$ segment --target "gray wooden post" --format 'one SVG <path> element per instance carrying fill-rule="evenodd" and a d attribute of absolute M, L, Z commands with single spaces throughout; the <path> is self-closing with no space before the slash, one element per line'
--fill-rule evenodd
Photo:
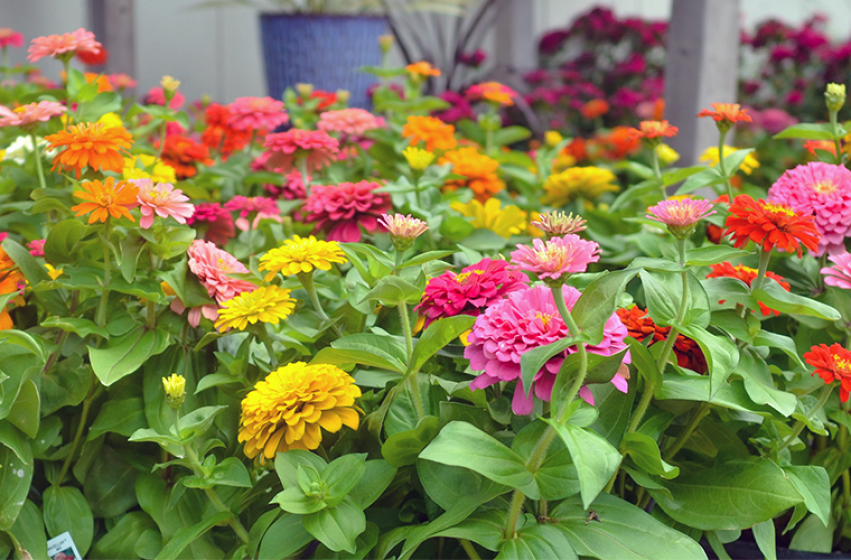
<path fill-rule="evenodd" d="M 717 145 L 718 133 L 714 121 L 710 118 L 696 119 L 697 112 L 715 102 L 736 102 L 739 34 L 739 0 L 673 0 L 671 18 L 667 33 L 667 62 L 666 67 L 665 118 L 680 129 L 678 136 L 671 138 L 669 143 L 681 156 L 678 166 L 694 166 L 701 152 L 708 147 Z"/>
<path fill-rule="evenodd" d="M 537 36 L 534 26 L 534 0 L 508 0 L 502 8 L 495 25 L 495 47 L 494 58 L 497 66 L 510 72 L 530 70 L 537 67 L 537 55 L 536 40 Z"/>
<path fill-rule="evenodd" d="M 89 0 L 90 27 L 96 37 L 108 50 L 109 56 L 103 71 L 107 73 L 123 73 L 135 78 L 136 65 L 134 23 L 134 0 Z"/>

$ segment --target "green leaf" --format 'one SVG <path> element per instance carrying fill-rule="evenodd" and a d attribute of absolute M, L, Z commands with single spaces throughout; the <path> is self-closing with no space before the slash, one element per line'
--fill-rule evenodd
<path fill-rule="evenodd" d="M 202 521 L 191 526 L 180 529 L 165 545 L 154 560 L 177 560 L 181 555 L 185 548 L 215 526 L 225 522 L 232 518 L 233 514 L 229 512 L 220 512 L 207 517 Z"/>
<path fill-rule="evenodd" d="M 371 352 L 364 350 L 341 349 L 330 347 L 324 347 L 313 358 L 309 364 L 332 364 L 336 365 L 351 364 L 358 364 L 403 373 L 405 368 L 404 364 L 395 359 L 391 360 L 376 352 Z"/>
<path fill-rule="evenodd" d="M 64 532 L 69 531 L 81 555 L 86 555 L 92 543 L 94 532 L 94 526 L 93 515 L 87 501 L 78 488 L 66 486 L 62 487 L 50 486 L 45 491 L 43 497 L 44 520 L 49 536 L 55 537 Z"/>
<path fill-rule="evenodd" d="M 821 553 L 827 555 L 831 554 L 833 547 L 833 538 L 836 527 L 836 523 L 832 517 L 830 523 L 826 528 L 822 523 L 820 519 L 814 515 L 809 515 L 798 527 L 789 545 L 790 550 L 796 550 Z"/>
<path fill-rule="evenodd" d="M 841 317 L 838 311 L 832 307 L 812 299 L 808 298 L 786 291 L 774 280 L 766 277 L 761 288 L 752 292 L 752 297 L 755 302 L 760 301 L 770 308 L 785 313 L 815 317 L 835 321 Z M 752 308 L 758 308 L 755 304 Z"/>
<path fill-rule="evenodd" d="M 41 513 L 36 505 L 31 500 L 26 500 L 21 510 L 15 523 L 9 531 L 21 547 L 29 553 L 28 555 L 22 555 L 16 554 L 15 557 L 23 559 L 28 558 L 48 558 L 47 553 L 47 540 Z"/>
<path fill-rule="evenodd" d="M 475 513 L 457 525 L 434 535 L 436 537 L 444 537 L 460 539 L 464 538 L 476 543 L 485 548 L 492 551 L 498 551 L 502 545 L 506 520 L 506 511 L 490 511 Z"/>
<path fill-rule="evenodd" d="M 579 342 L 587 342 L 590 340 L 588 336 L 583 335 L 578 337 L 567 337 L 552 343 L 527 350 L 521 354 L 521 383 L 526 395 L 530 395 L 532 391 L 534 378 L 550 359 L 559 354 L 571 346 L 575 345 Z M 514 390 L 520 390 L 520 385 Z"/>
<path fill-rule="evenodd" d="M 140 556 L 136 551 L 136 544 L 145 539 L 152 537 L 159 539 L 160 535 L 157 526 L 147 513 L 139 511 L 134 511 L 122 516 L 110 530 L 96 542 L 89 554 L 88 558 L 97 559 L 136 558 Z"/>
<path fill-rule="evenodd" d="M 804 500 L 780 467 L 768 460 L 755 458 L 750 460 L 732 460 L 719 463 L 710 468 L 693 470 L 674 479 L 659 482 L 670 491 L 672 498 L 652 488 L 647 489 L 663 510 L 676 521 L 705 531 L 743 529 L 771 519 L 779 513 Z"/>
<path fill-rule="evenodd" d="M 739 361 L 739 352 L 737 346 L 724 336 L 716 336 L 701 328 L 693 325 L 681 330 L 684 335 L 696 341 L 706 357 L 710 381 L 710 398 L 714 398 L 729 376 L 737 366 Z"/>
<path fill-rule="evenodd" d="M 779 139 L 796 138 L 808 140 L 832 140 L 835 138 L 832 125 L 829 123 L 800 123 L 785 129 L 779 133 L 773 136 L 773 139 Z M 840 127 L 841 134 L 837 138 L 841 138 L 847 133 Z"/>
<path fill-rule="evenodd" d="M 258 558 L 290 558 L 295 556 L 298 551 L 302 549 L 313 540 L 313 536 L 305 529 L 300 515 L 285 513 L 266 530 L 260 545 Z"/>
<path fill-rule="evenodd" d="M 329 507 L 337 506 L 354 489 L 365 473 L 365 462 L 366 454 L 349 454 L 336 459 L 329 464 L 321 473 L 321 479 L 328 487 L 325 500 Z"/>
<path fill-rule="evenodd" d="M 147 425 L 144 416 L 144 403 L 141 397 L 132 398 L 106 402 L 101 408 L 95 421 L 89 429 L 86 441 L 90 441 L 107 432 L 117 433 L 129 437 L 137 430 L 142 429 Z"/>
<path fill-rule="evenodd" d="M 135 480 L 139 472 L 114 449 L 104 445 L 89 471 L 87 472 L 83 486 L 83 492 L 93 512 L 96 517 L 115 517 L 124 513 L 138 503 L 135 492 Z"/>
<path fill-rule="evenodd" d="M 30 254 L 28 250 L 10 238 L 0 241 L 0 246 L 17 265 L 32 288 L 43 282 L 48 284 L 51 280 L 45 268 Z M 36 296 L 53 315 L 64 316 L 68 315 L 67 307 L 58 293 L 54 291 L 35 291 Z"/>
<path fill-rule="evenodd" d="M 32 353 L 44 364 L 47 360 L 47 355 L 44 349 L 43 343 L 38 339 L 29 333 L 15 329 L 7 329 L 0 331 L 0 342 L 6 342 L 24 347 Z"/>
<path fill-rule="evenodd" d="M 371 290 L 362 298 L 361 303 L 365 301 L 379 301 L 383 306 L 394 307 L 403 302 L 411 304 L 415 304 L 419 303 L 422 295 L 422 289 L 397 276 L 386 276 L 379 279 L 375 287 Z"/>
<path fill-rule="evenodd" d="M 598 520 L 590 518 L 587 508 L 582 507 L 578 496 L 567 499 L 552 510 L 550 516 L 557 522 L 554 526 L 565 532 L 576 551 L 582 557 L 591 557 L 603 560 L 613 559 L 624 560 L 706 560 L 706 554 L 699 544 L 684 534 L 664 524 L 628 502 L 607 494 L 600 494 L 591 506 Z"/>
<path fill-rule="evenodd" d="M 656 442 L 645 434 L 636 432 L 624 435 L 622 446 L 625 455 L 629 455 L 638 466 L 646 472 L 653 475 L 658 475 L 670 479 L 678 476 L 680 471 L 678 467 L 674 467 L 663 460 L 658 446 Z"/>
<path fill-rule="evenodd" d="M 725 245 L 708 245 L 708 246 L 692 249 L 686 252 L 686 260 L 687 264 L 698 267 L 706 266 L 745 257 L 753 253 Z"/>
<path fill-rule="evenodd" d="M 579 476 L 580 491 L 583 504 L 587 507 L 603 489 L 617 470 L 621 462 L 621 455 L 608 441 L 596 433 L 569 423 L 560 424 L 552 420 L 544 419 L 551 427 L 555 429 L 568 449 Z"/>
<path fill-rule="evenodd" d="M 30 444 L 16 428 L 10 426 L 2 429 L 2 439 L 0 447 L 0 501 L 0 530 L 7 530 L 11 528 L 23 506 L 29 491 L 33 475 L 34 463 Z M 0 420 L 0 426 L 5 424 Z"/>
<path fill-rule="evenodd" d="M 806 466 L 787 466 L 783 468 L 786 475 L 804 499 L 804 504 L 811 513 L 821 520 L 826 528 L 830 522 L 830 512 L 831 502 L 830 489 L 831 485 L 827 472 L 823 467 L 814 465 Z"/>
<path fill-rule="evenodd" d="M 404 372 L 407 360 L 406 351 L 395 339 L 385 336 L 381 336 L 368 333 L 359 333 L 339 338 L 331 344 L 333 348 L 341 350 L 350 350 L 370 353 L 391 364 L 393 368 L 384 368 L 394 371 Z"/>
<path fill-rule="evenodd" d="M 384 460 L 379 459 L 366 461 L 365 466 L 365 471 L 362 477 L 348 495 L 360 508 L 365 509 L 378 499 L 392 482 L 395 476 L 397 469 Z"/>
<path fill-rule="evenodd" d="M 727 176 L 732 177 L 737 172 L 748 155 L 754 151 L 754 148 L 749 148 L 747 149 L 739 149 L 734 151 L 728 155 L 724 156 L 724 165 L 729 175 Z"/>
<path fill-rule="evenodd" d="M 382 455 L 390 465 L 399 468 L 416 463 L 418 457 L 421 451 L 432 441 L 439 431 L 439 419 L 434 416 L 426 416 L 420 420 L 414 429 L 395 433 L 386 439 L 381 448 Z"/>
<path fill-rule="evenodd" d="M 306 515 L 302 519 L 305 529 L 331 550 L 338 552 L 343 551 L 353 553 L 357 550 L 356 537 L 366 530 L 366 520 L 363 512 L 352 499 L 347 497 L 339 505 Z"/>
<path fill-rule="evenodd" d="M 417 373 L 425 362 L 449 343 L 457 338 L 464 332 L 470 329 L 475 322 L 475 317 L 465 315 L 451 316 L 431 323 L 420 338 L 413 350 L 409 372 Z"/>
<path fill-rule="evenodd" d="M 522 528 L 516 533 L 515 538 L 505 541 L 496 557 L 496 560 L 518 560 L 556 558 L 564 560 L 579 560 L 569 540 L 562 531 L 551 525 L 541 524 L 533 524 Z"/>
<path fill-rule="evenodd" d="M 662 386 L 662 374 L 659 370 L 656 360 L 650 352 L 647 347 L 632 337 L 627 338 L 630 349 L 632 364 L 647 384 L 651 385 L 656 388 Z"/>
<path fill-rule="evenodd" d="M 168 332 L 162 329 L 148 330 L 140 328 L 123 336 L 111 341 L 109 345 L 101 349 L 88 346 L 89 355 L 93 370 L 102 384 L 109 386 L 120 379 L 134 372 L 151 357 L 161 353 L 168 347 L 170 339 Z"/>
<path fill-rule="evenodd" d="M 587 336 L 589 345 L 595 345 L 602 342 L 605 324 L 616 311 L 621 294 L 627 285 L 638 273 L 640 269 L 628 269 L 614 272 L 609 272 L 596 279 L 583 290 L 582 294 L 570 311 L 582 335 Z"/>
<path fill-rule="evenodd" d="M 775 528 L 774 521 L 770 519 L 761 523 L 755 524 L 751 529 L 759 549 L 763 554 L 766 560 L 777 560 L 775 537 Z"/>
<path fill-rule="evenodd" d="M 648 311 L 651 317 L 657 324 L 665 326 L 675 325 L 680 328 L 694 325 L 700 327 L 707 327 L 710 321 L 709 300 L 699 280 L 693 276 L 690 272 L 686 272 L 688 285 L 688 294 L 685 317 L 678 317 L 679 310 L 683 299 L 683 284 L 682 273 L 669 273 L 651 272 L 645 270 L 641 275 L 642 284 L 644 288 Z"/>
<path fill-rule="evenodd" d="M 507 126 L 496 131 L 493 136 L 493 141 L 496 146 L 504 146 L 525 140 L 531 136 L 531 132 L 526 128 L 519 126 Z"/>
<path fill-rule="evenodd" d="M 765 361 L 751 349 L 740 352 L 740 360 L 735 372 L 743 378 L 745 388 L 750 398 L 756 403 L 770 406 L 788 418 L 795 410 L 798 401 L 794 394 L 777 389 L 773 378 Z"/>
<path fill-rule="evenodd" d="M 445 426 L 438 435 L 420 454 L 420 459 L 432 461 L 442 464 L 468 468 L 494 481 L 520 490 L 532 499 L 538 499 L 539 493 L 533 476 L 519 455 L 491 436 L 467 423 L 455 421 Z"/>
<path fill-rule="evenodd" d="M 208 488 L 216 485 L 247 488 L 253 487 L 250 474 L 244 464 L 237 457 L 228 457 L 214 467 L 212 471 L 208 477 L 190 476 L 182 478 L 181 481 L 185 486 L 192 488 Z"/>
<path fill-rule="evenodd" d="M 717 166 L 715 167 L 707 168 L 697 173 L 690 176 L 680 187 L 675 194 L 680 195 L 688 194 L 698 189 L 722 183 L 726 180 L 721 174 Z"/>
<path fill-rule="evenodd" d="M 484 503 L 494 497 L 510 491 L 509 487 L 497 483 L 469 469 L 446 465 L 421 459 L 417 463 L 417 473 L 427 495 L 444 510 L 449 511 L 458 504 L 459 500 L 467 500 L 474 504 L 467 513 L 468 516 L 479 504 Z"/>
<path fill-rule="evenodd" d="M 62 221 L 52 226 L 47 236 L 44 248 L 45 260 L 55 266 L 76 262 L 79 257 L 79 250 L 78 243 L 88 236 L 94 234 L 93 228 L 88 227 L 75 217 Z"/>
<path fill-rule="evenodd" d="M 40 397 L 36 384 L 32 379 L 28 379 L 21 388 L 6 418 L 7 421 L 26 434 L 28 437 L 33 438 L 38 434 L 40 422 Z"/>
<path fill-rule="evenodd" d="M 409 260 L 404 262 L 397 267 L 397 269 L 401 269 L 413 266 L 419 266 L 423 264 L 455 254 L 457 251 L 447 250 L 442 250 L 438 251 L 429 251 L 416 255 Z"/>
<path fill-rule="evenodd" d="M 275 458 L 275 469 L 284 487 L 299 486 L 298 476 L 297 474 L 299 466 L 304 465 L 312 466 L 316 471 L 322 472 L 328 464 L 323 459 L 314 454 L 304 450 L 293 449 L 282 453 L 278 453 Z"/>

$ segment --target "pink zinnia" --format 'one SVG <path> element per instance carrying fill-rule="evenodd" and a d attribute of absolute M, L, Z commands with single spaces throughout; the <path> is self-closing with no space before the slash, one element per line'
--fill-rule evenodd
<path fill-rule="evenodd" d="M 338 132 L 353 136 L 360 136 L 367 131 L 383 127 L 384 123 L 383 119 L 374 115 L 368 111 L 358 108 L 347 108 L 345 109 L 326 111 L 320 115 L 320 119 L 317 125 L 318 129 L 328 132 Z"/>
<path fill-rule="evenodd" d="M 786 171 L 768 191 L 768 202 L 785 204 L 798 213 L 814 215 L 816 227 L 822 235 L 817 254 L 844 252 L 844 239 L 851 235 L 851 171 L 842 166 L 819 162 L 812 162 Z"/>
<path fill-rule="evenodd" d="M 825 284 L 845 289 L 851 290 L 851 254 L 845 252 L 832 255 L 828 258 L 835 266 L 822 268 L 820 272 L 825 276 L 824 280 Z"/>
<path fill-rule="evenodd" d="M 268 149 L 270 153 L 266 162 L 268 168 L 286 173 L 295 168 L 297 159 L 305 158 L 308 170 L 320 170 L 331 163 L 332 159 L 339 150 L 339 142 L 323 131 L 313 131 L 298 129 L 292 129 L 286 132 L 269 134 L 264 141 L 264 147 Z"/>
<path fill-rule="evenodd" d="M 325 186 L 319 185 L 312 187 L 310 196 L 305 203 L 304 209 L 307 213 L 307 221 L 316 222 L 316 229 L 328 229 L 327 239 L 331 241 L 352 242 L 360 241 L 361 237 L 360 225 L 369 233 L 376 230 L 378 223 L 377 218 L 391 209 L 391 202 L 388 194 L 374 192 L 380 185 L 375 182 L 361 181 L 357 183 L 345 182 L 335 186 L 331 185 Z"/>
<path fill-rule="evenodd" d="M 234 221 L 232 215 L 218 203 L 208 202 L 210 203 L 202 203 L 195 206 L 193 215 L 187 218 L 187 225 L 200 230 L 204 233 L 204 239 L 221 246 L 226 245 L 235 235 Z"/>
<path fill-rule="evenodd" d="M 298 170 L 294 170 L 284 176 L 284 183 L 280 186 L 272 184 L 264 184 L 263 187 L 270 195 L 276 198 L 283 198 L 287 200 L 299 199 L 303 199 L 307 196 L 303 178 Z M 310 176 L 307 177 L 308 183 L 311 179 Z"/>
<path fill-rule="evenodd" d="M 655 205 L 648 208 L 647 218 L 666 224 L 670 232 L 680 239 L 685 239 L 693 233 L 698 222 L 702 219 L 716 213 L 709 201 L 702 199 L 694 199 L 686 197 L 664 200 Z"/>
<path fill-rule="evenodd" d="M 224 206 L 225 209 L 232 212 L 239 212 L 239 217 L 236 221 L 236 226 L 246 232 L 249 228 L 249 223 L 247 219 L 251 214 L 256 214 L 251 227 L 256 228 L 261 219 L 272 219 L 280 223 L 283 221 L 280 215 L 280 211 L 274 199 L 265 197 L 246 197 L 239 195 L 228 201 Z"/>
<path fill-rule="evenodd" d="M 140 226 L 144 229 L 150 228 L 153 223 L 155 214 L 162 218 L 173 217 L 179 224 L 185 224 L 187 219 L 193 216 L 195 209 L 193 205 L 189 203 L 189 198 L 179 189 L 168 183 L 157 183 L 155 186 L 151 178 L 130 180 L 140 189 L 137 196 L 142 216 L 140 220 Z"/>
<path fill-rule="evenodd" d="M 55 57 L 67 54 L 71 56 L 78 50 L 84 51 L 99 52 L 102 47 L 101 43 L 95 40 L 94 34 L 81 28 L 73 32 L 60 35 L 51 35 L 36 38 L 32 41 L 28 50 L 28 59 L 31 63 L 45 57 Z"/>
<path fill-rule="evenodd" d="M 421 303 L 415 309 L 423 315 L 426 327 L 433 321 L 462 314 L 466 315 L 477 316 L 486 308 L 501 300 L 508 294 L 527 288 L 526 276 L 515 266 L 506 261 L 485 259 L 466 267 L 458 274 L 447 271 L 429 280 L 425 289 Z"/>
<path fill-rule="evenodd" d="M 0 28 L 0 48 L 5 48 L 9 46 L 16 48 L 22 47 L 24 43 L 24 36 L 19 32 L 7 27 Z"/>
<path fill-rule="evenodd" d="M 46 243 L 46 239 L 38 239 L 30 242 L 26 244 L 30 254 L 35 257 L 45 257 L 44 248 Z"/>
<path fill-rule="evenodd" d="M 534 403 L 531 395 L 527 396 L 521 380 L 521 356 L 529 350 L 561 340 L 570 334 L 557 308 L 550 289 L 541 285 L 512 293 L 489 307 L 477 319 L 467 339 L 469 344 L 465 350 L 465 357 L 469 359 L 471 370 L 484 370 L 470 384 L 471 389 L 482 389 L 502 381 L 517 381 L 512 404 L 515 413 L 526 415 L 533 411 Z M 604 338 L 598 345 L 586 347 L 589 352 L 607 356 L 615 354 L 628 347 L 624 341 L 629 332 L 617 315 L 613 314 L 604 325 Z M 576 347 L 569 347 L 563 352 L 550 359 L 534 377 L 532 390 L 539 399 L 549 402 L 557 373 L 565 357 L 576 351 Z M 572 309 L 581 294 L 573 287 L 563 285 L 562 289 L 568 309 Z M 626 393 L 626 380 L 617 374 L 612 381 L 619 390 Z M 630 357 L 628 352 L 624 358 L 624 363 L 630 363 Z M 591 393 L 587 389 L 580 395 L 586 398 Z"/>
<path fill-rule="evenodd" d="M 233 256 L 211 243 L 196 239 L 188 249 L 188 264 L 189 268 L 206 288 L 209 296 L 213 298 L 220 304 L 244 292 L 256 289 L 255 285 L 248 281 L 231 278 L 228 274 L 241 273 L 249 273 L 248 269 Z"/>
<path fill-rule="evenodd" d="M 289 121 L 289 117 L 285 111 L 283 102 L 275 100 L 270 97 L 241 97 L 234 100 L 228 107 L 230 114 L 227 121 L 228 125 L 237 130 L 245 130 L 249 131 L 258 130 L 270 131 Z"/>
<path fill-rule="evenodd" d="M 61 114 L 67 110 L 65 106 L 57 102 L 45 101 L 23 105 L 13 109 L 0 105 L 0 127 L 11 126 L 18 126 L 25 127 L 40 122 L 45 122 L 56 116 Z"/>
<path fill-rule="evenodd" d="M 518 250 L 511 253 L 511 260 L 522 269 L 534 273 L 541 279 L 548 279 L 557 280 L 563 275 L 571 273 L 585 272 L 589 263 L 598 261 L 600 248 L 596 242 L 584 240 L 576 234 L 569 234 L 562 237 L 555 237 L 545 241 L 538 239 L 533 239 L 533 247 L 520 244 L 516 246 Z"/>
<path fill-rule="evenodd" d="M 109 82 L 117 90 L 136 88 L 138 82 L 128 75 L 123 73 L 119 73 L 115 74 L 106 75 Z"/>
<path fill-rule="evenodd" d="M 161 86 L 157 86 L 150 89 L 146 94 L 143 102 L 148 105 L 156 105 L 165 106 L 165 96 L 163 88 Z M 183 106 L 186 98 L 179 91 L 175 91 L 174 95 L 169 104 L 169 109 L 176 110 Z"/>

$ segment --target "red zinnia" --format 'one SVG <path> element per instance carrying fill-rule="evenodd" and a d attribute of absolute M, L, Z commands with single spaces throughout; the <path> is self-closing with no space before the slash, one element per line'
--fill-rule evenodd
<path fill-rule="evenodd" d="M 205 120 L 207 127 L 202 134 L 200 141 L 212 150 L 220 152 L 224 159 L 234 152 L 241 150 L 250 142 L 252 133 L 248 130 L 237 130 L 230 123 L 233 116 L 228 107 L 212 102 L 205 110 Z"/>
<path fill-rule="evenodd" d="M 643 343 L 649 339 L 648 347 L 657 342 L 665 341 L 670 331 L 670 327 L 663 327 L 656 324 L 648 314 L 647 310 L 643 310 L 636 305 L 628 309 L 622 308 L 617 310 L 618 315 L 622 322 L 627 328 L 629 336 Z M 679 367 L 686 368 L 701 374 L 706 373 L 707 369 L 706 359 L 699 345 L 691 339 L 679 334 L 674 344 L 674 352 Z"/>
<path fill-rule="evenodd" d="M 196 142 L 190 138 L 179 135 L 167 135 L 161 157 L 164 163 L 175 169 L 177 178 L 181 180 L 193 177 L 197 174 L 196 164 L 201 163 L 208 166 L 214 163 L 209 157 L 209 149 L 204 145 Z M 155 149 L 159 149 L 159 139 L 154 144 Z"/>
<path fill-rule="evenodd" d="M 770 251 L 776 246 L 786 252 L 797 251 L 799 259 L 802 255 L 801 244 L 815 253 L 818 249 L 821 235 L 816 227 L 814 215 L 800 215 L 786 205 L 769 203 L 761 199 L 756 201 L 748 195 L 737 195 L 729 208 L 730 213 L 725 222 L 726 229 L 725 234 L 732 234 L 735 248 L 743 247 L 751 240 L 760 245 L 763 251 Z"/>
<path fill-rule="evenodd" d="M 706 278 L 726 277 L 739 279 L 751 287 L 753 281 L 757 278 L 758 274 L 757 270 L 740 264 L 735 266 L 728 262 L 724 262 L 719 264 L 710 265 L 712 272 L 707 275 Z M 786 292 L 790 291 L 790 284 L 781 276 L 770 271 L 766 271 L 766 277 L 775 280 Z M 761 302 L 758 302 L 763 316 L 767 316 L 772 313 L 776 316 L 779 316 L 779 311 L 770 309 Z M 718 302 L 723 304 L 724 300 Z"/>
<path fill-rule="evenodd" d="M 828 384 L 840 380 L 840 400 L 847 403 L 851 389 L 851 352 L 838 343 L 834 343 L 830 348 L 825 344 L 814 346 L 803 356 L 808 364 L 816 368 L 815 372 Z"/>

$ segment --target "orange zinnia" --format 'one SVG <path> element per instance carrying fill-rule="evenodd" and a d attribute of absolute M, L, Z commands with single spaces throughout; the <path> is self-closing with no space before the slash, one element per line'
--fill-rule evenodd
<path fill-rule="evenodd" d="M 0 250 L 0 295 L 4 294 L 8 294 L 19 290 L 19 284 L 23 281 L 23 277 L 15 262 L 8 255 L 1 247 Z"/>
<path fill-rule="evenodd" d="M 436 77 L 441 75 L 440 69 L 433 67 L 428 61 L 421 61 L 406 66 L 406 70 L 413 75 L 418 76 L 428 77 L 432 76 Z"/>
<path fill-rule="evenodd" d="M 608 102 L 602 99 L 594 99 L 584 104 L 580 110 L 581 114 L 587 119 L 591 120 L 600 117 L 608 112 L 610 108 L 610 106 Z"/>
<path fill-rule="evenodd" d="M 117 181 L 113 177 L 109 177 L 103 182 L 96 180 L 80 184 L 83 191 L 75 191 L 74 196 L 86 202 L 71 207 L 73 211 L 77 212 L 76 216 L 82 216 L 91 212 L 87 223 L 91 224 L 96 221 L 105 222 L 110 215 L 114 218 L 125 217 L 135 222 L 133 216 L 129 213 L 129 209 L 138 206 L 138 188 L 133 182 Z"/>
<path fill-rule="evenodd" d="M 641 121 L 638 128 L 633 128 L 629 130 L 631 138 L 649 139 L 647 140 L 659 139 L 666 137 L 674 137 L 678 132 L 678 128 L 672 125 L 666 120 L 660 121 Z"/>
<path fill-rule="evenodd" d="M 731 103 L 711 103 L 712 110 L 705 109 L 698 113 L 697 117 L 712 117 L 716 122 L 719 129 L 728 130 L 738 122 L 752 122 L 752 117 L 748 114 L 746 109 L 742 109 L 739 104 Z"/>
<path fill-rule="evenodd" d="M 729 208 L 729 214 L 725 223 L 726 229 L 725 234 L 732 234 L 735 248 L 739 248 L 746 245 L 750 239 L 759 245 L 763 251 L 770 251 L 776 246 L 787 252 L 797 251 L 799 259 L 802 255 L 801 243 L 815 253 L 818 249 L 819 242 L 822 236 L 816 228 L 814 215 L 797 214 L 790 206 L 767 202 L 761 199 L 756 201 L 748 195 L 737 195 Z"/>
<path fill-rule="evenodd" d="M 406 125 L 403 127 L 402 134 L 404 138 L 411 138 L 411 144 L 415 145 L 421 141 L 426 142 L 426 151 L 432 151 L 436 149 L 447 150 L 454 149 L 457 143 L 454 134 L 455 130 L 454 126 L 445 123 L 437 118 L 428 116 L 409 116 Z"/>
<path fill-rule="evenodd" d="M 453 167 L 452 173 L 466 177 L 465 181 L 451 181 L 446 184 L 450 188 L 465 186 L 469 187 L 475 194 L 476 199 L 483 202 L 504 188 L 504 183 L 497 177 L 496 171 L 500 165 L 497 161 L 485 155 L 481 154 L 474 147 L 464 147 L 457 150 L 446 152 L 439 162 L 441 164 L 451 163 Z"/>
<path fill-rule="evenodd" d="M 514 99 L 517 95 L 516 91 L 498 82 L 492 81 L 490 82 L 485 82 L 473 85 L 466 92 L 467 97 L 473 100 L 483 99 L 489 101 L 505 106 L 514 106 Z"/>
<path fill-rule="evenodd" d="M 66 148 L 53 158 L 53 168 L 61 171 L 66 168 L 75 170 L 78 179 L 83 167 L 89 166 L 92 170 L 107 170 L 121 173 L 124 166 L 123 153 L 132 146 L 132 135 L 123 127 L 108 127 L 101 123 L 82 123 L 72 126 L 66 131 L 61 131 L 45 137 L 49 144 L 48 149 Z"/>

